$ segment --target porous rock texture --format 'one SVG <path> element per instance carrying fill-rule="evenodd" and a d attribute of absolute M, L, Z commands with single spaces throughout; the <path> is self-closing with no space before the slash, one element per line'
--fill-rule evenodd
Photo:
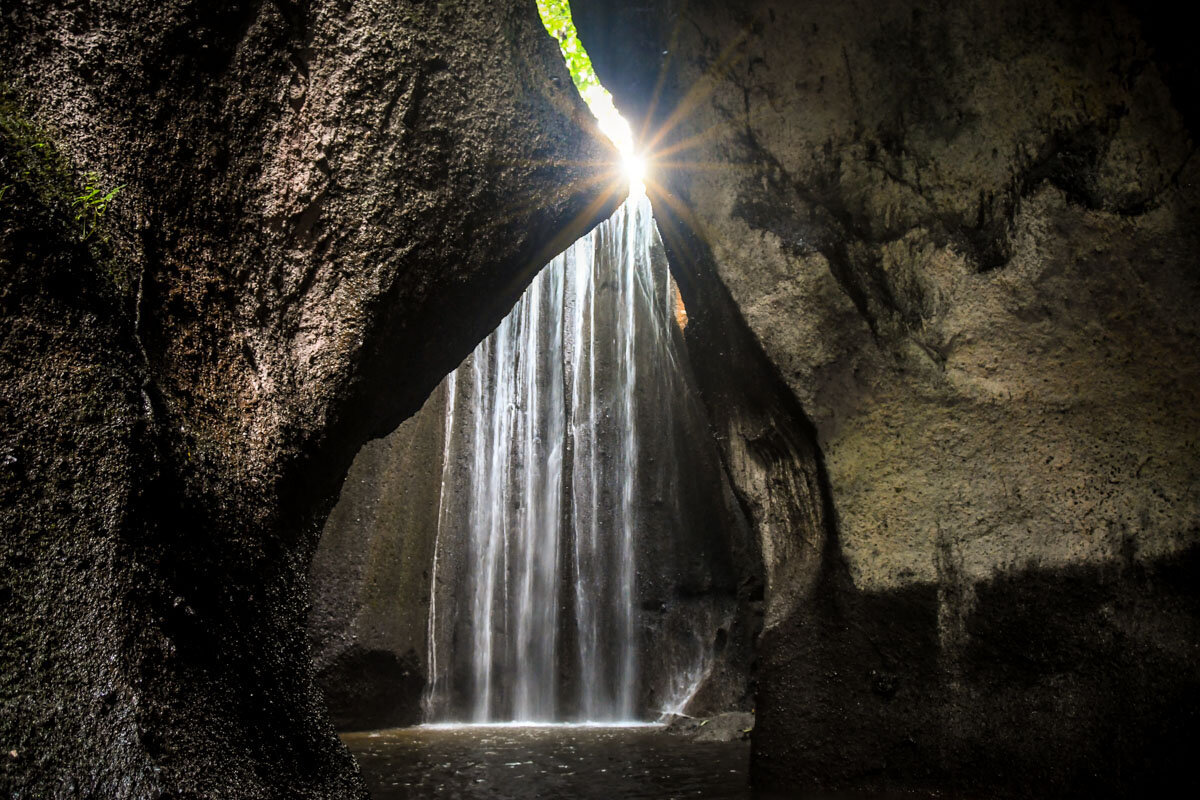
<path fill-rule="evenodd" d="M 600 76 L 652 154 L 650 193 L 689 312 L 692 361 L 757 373 L 758 381 L 700 381 L 729 471 L 760 532 L 767 582 L 752 778 L 763 789 L 810 787 L 942 789 L 1031 796 L 1126 795 L 1196 780 L 1187 754 L 1198 733 L 1200 627 L 1194 590 L 1200 534 L 1200 373 L 1194 57 L 1165 4 L 1043 2 L 746 2 L 662 0 L 621 7 L 595 0 L 576 0 L 575 21 Z"/>
<path fill-rule="evenodd" d="M 367 442 L 355 457 L 335 505 L 325 523 L 310 571 L 311 608 L 307 622 L 317 677 L 335 726 L 340 730 L 364 730 L 416 724 L 422 720 L 422 698 L 426 684 L 430 590 L 442 492 L 446 391 L 445 381 L 437 387 L 419 411 L 386 437 Z"/>
<path fill-rule="evenodd" d="M 392 430 L 502 316 L 538 266 L 609 212 L 616 199 L 604 174 L 611 159 L 530 2 L 408 3 L 353 1 L 35 3 L 15 0 L 0 8 L 0 75 L 25 126 L 65 157 L 81 186 L 85 172 L 120 190 L 93 242 L 80 244 L 71 209 L 31 189 L 14 165 L 37 154 L 5 124 L 0 179 L 0 467 L 3 471 L 0 549 L 0 791 L 10 797 L 360 797 L 364 792 L 352 760 L 336 739 L 313 678 L 305 634 L 306 573 L 321 525 L 355 452 L 368 437 Z"/>

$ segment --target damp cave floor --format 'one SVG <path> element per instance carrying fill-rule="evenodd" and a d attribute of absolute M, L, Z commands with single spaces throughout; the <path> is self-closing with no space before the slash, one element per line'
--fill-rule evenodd
<path fill-rule="evenodd" d="M 751 797 L 748 787 L 749 742 L 698 742 L 686 737 L 667 734 L 657 727 L 476 727 L 420 727 L 342 734 L 342 738 L 357 759 L 373 800 L 412 800 L 430 798 L 509 800 L 615 800 L 666 800 L 670 798 L 714 798 L 718 800 L 744 800 Z"/>

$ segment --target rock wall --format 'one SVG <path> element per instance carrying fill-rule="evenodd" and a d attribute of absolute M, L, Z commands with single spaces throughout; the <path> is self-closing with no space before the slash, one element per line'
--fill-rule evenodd
<path fill-rule="evenodd" d="M 360 797 L 364 790 L 316 692 L 305 634 L 308 566 L 320 526 L 362 442 L 394 428 L 501 317 L 538 266 L 610 212 L 617 198 L 605 175 L 612 155 L 597 133 L 531 3 L 227 2 L 117 0 L 102 4 L 46 4 L 15 0 L 0 10 L 0 76 L 5 86 L 0 189 L 0 463 L 2 467 L 0 738 L 0 785 L 6 795 L 29 797 Z M 71 201 L 90 172 L 106 187 L 122 186 L 94 236 L 82 236 Z M 55 151 L 62 156 L 57 190 L 25 167 Z"/>
<path fill-rule="evenodd" d="M 666 0 L 627 8 L 576 0 L 575 21 L 601 78 L 653 154 L 651 195 L 689 311 L 694 361 L 758 373 L 753 389 L 701 380 L 727 464 L 759 530 L 768 580 L 753 771 L 759 787 L 943 788 L 1025 795 L 1125 794 L 1183 779 L 1193 784 L 1183 743 L 1195 740 L 1200 679 L 1194 582 L 1200 505 L 1197 214 L 1194 100 L 1187 88 L 1197 69 L 1165 6 L 1050 2 L 721 3 Z"/>
<path fill-rule="evenodd" d="M 421 722 L 421 702 L 426 683 L 429 597 L 440 500 L 445 431 L 446 384 L 442 382 L 418 412 L 385 438 L 369 441 L 355 457 L 335 505 L 325 523 L 310 572 L 311 607 L 308 623 L 316 675 L 335 725 L 339 730 L 360 730 L 411 725 Z"/>

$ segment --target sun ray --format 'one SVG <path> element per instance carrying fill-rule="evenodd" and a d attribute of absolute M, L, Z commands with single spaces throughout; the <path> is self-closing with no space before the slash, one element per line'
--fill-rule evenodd
<path fill-rule="evenodd" d="M 740 46 L 747 39 L 748 29 L 744 28 L 724 49 L 718 57 L 692 86 L 681 100 L 655 132 L 654 136 L 645 144 L 645 149 L 653 151 L 658 143 L 671 131 L 692 113 L 695 108 L 712 94 L 718 84 L 718 76 L 732 60 Z"/>
<path fill-rule="evenodd" d="M 717 123 L 666 145 L 666 141 L 716 89 L 718 79 L 738 57 L 748 32 L 748 26 L 722 48 L 721 52 L 659 124 L 655 121 L 680 35 L 680 23 L 673 28 L 666 58 L 661 67 L 637 138 L 616 108 L 611 94 L 600 84 L 571 19 L 568 4 L 559 0 L 537 0 L 538 8 L 548 32 L 557 40 L 576 88 L 597 120 L 597 129 L 606 136 L 620 155 L 616 161 L 592 164 L 557 160 L 520 162 L 526 169 L 547 166 L 595 167 L 595 173 L 572 181 L 564 188 L 568 196 L 595 192 L 586 209 L 574 218 L 537 256 L 549 259 L 568 246 L 609 203 L 617 201 L 624 192 L 634 196 L 644 193 L 678 222 L 706 240 L 702 226 L 680 198 L 667 187 L 667 171 L 725 171 L 753 173 L 754 164 L 734 162 L 690 161 L 684 155 L 698 149 L 702 144 L 737 131 L 738 124 L 750 125 L 750 112 L 742 118 Z M 507 208 L 491 225 L 502 226 L 513 222 L 545 200 L 529 198 Z"/>

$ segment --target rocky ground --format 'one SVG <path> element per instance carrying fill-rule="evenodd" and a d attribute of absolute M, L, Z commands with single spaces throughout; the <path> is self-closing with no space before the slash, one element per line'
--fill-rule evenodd
<path fill-rule="evenodd" d="M 665 721 L 664 733 L 687 737 L 699 742 L 721 742 L 749 740 L 754 727 L 754 714 L 750 712 L 727 712 L 710 717 L 698 717 L 675 715 Z"/>

